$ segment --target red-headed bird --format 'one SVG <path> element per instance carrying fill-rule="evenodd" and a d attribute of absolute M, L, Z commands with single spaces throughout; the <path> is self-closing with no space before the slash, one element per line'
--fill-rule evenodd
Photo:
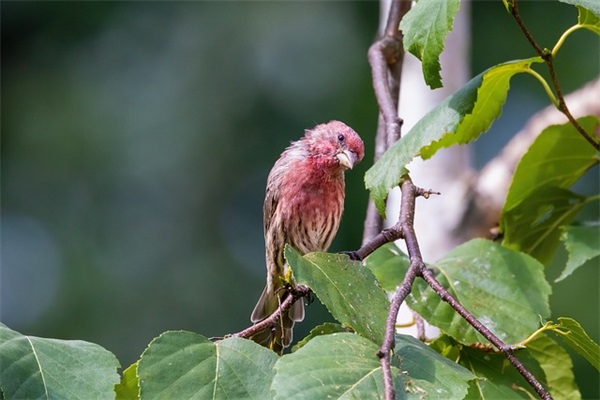
<path fill-rule="evenodd" d="M 288 266 L 284 258 L 284 247 L 287 243 L 302 254 L 317 251 L 327 251 L 338 230 L 344 206 L 344 170 L 351 169 L 364 157 L 364 143 L 354 130 L 340 121 L 332 121 L 307 130 L 300 140 L 293 142 L 281 155 L 273 167 L 268 177 L 263 212 L 267 275 L 267 283 L 251 317 L 252 322 L 257 323 L 271 315 L 289 294 L 284 286 L 289 279 Z M 302 301 L 297 301 L 287 313 L 283 315 L 272 330 L 259 332 L 251 339 L 280 353 L 291 344 L 294 322 L 304 320 L 304 306 Z"/>

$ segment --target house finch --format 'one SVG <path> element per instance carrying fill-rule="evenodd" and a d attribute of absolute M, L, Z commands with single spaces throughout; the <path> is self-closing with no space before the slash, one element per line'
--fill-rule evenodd
<path fill-rule="evenodd" d="M 272 314 L 289 294 L 285 288 L 288 283 L 293 284 L 289 277 L 288 266 L 284 258 L 284 247 L 286 242 L 302 254 L 315 251 L 327 251 L 338 229 L 344 205 L 344 170 L 351 168 L 364 157 L 364 143 L 355 131 L 340 121 L 331 121 L 306 131 L 303 137 L 289 146 L 275 163 L 268 177 L 263 211 L 267 274 L 267 283 L 251 317 L 252 322 L 257 323 Z M 302 301 L 297 301 L 287 313 L 283 315 L 274 328 L 257 333 L 251 339 L 280 353 L 291 344 L 294 322 L 304 320 L 304 306 Z"/>

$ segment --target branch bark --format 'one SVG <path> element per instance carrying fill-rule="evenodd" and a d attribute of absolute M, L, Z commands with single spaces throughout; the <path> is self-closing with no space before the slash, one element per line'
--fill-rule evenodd
<path fill-rule="evenodd" d="M 402 37 L 399 27 L 399 23 L 402 18 L 411 7 L 411 2 L 406 0 L 391 0 L 388 11 L 385 0 L 381 2 L 382 14 L 381 22 L 386 21 L 381 37 L 369 48 L 368 57 L 372 72 L 374 89 L 380 111 L 375 142 L 374 163 L 396 141 L 400 138 L 403 121 L 399 118 L 398 113 L 401 74 L 404 55 L 404 50 L 402 44 Z M 383 220 L 372 201 L 369 199 L 363 233 L 363 245 L 371 240 L 383 227 Z"/>
<path fill-rule="evenodd" d="M 562 91 L 556 73 L 553 62 L 554 56 L 551 51 L 544 49 L 544 50 L 538 45 L 520 17 L 517 0 L 512 0 L 512 5 L 510 8 L 512 15 L 525 36 L 539 56 L 546 62 L 549 72 L 556 94 L 558 102 L 557 109 L 567 117 L 570 122 L 576 129 L 596 150 L 600 150 L 600 143 L 596 138 L 596 140 L 587 132 L 583 128 L 574 118 L 563 96 Z"/>

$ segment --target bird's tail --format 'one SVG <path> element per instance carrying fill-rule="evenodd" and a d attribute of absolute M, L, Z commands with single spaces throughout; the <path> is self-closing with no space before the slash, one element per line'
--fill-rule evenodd
<path fill-rule="evenodd" d="M 289 347 L 293 339 L 293 328 L 296 321 L 302 321 L 304 318 L 304 303 L 300 300 L 295 302 L 289 310 L 278 318 L 274 326 L 265 329 L 254 334 L 251 338 L 255 342 L 271 349 L 279 354 L 282 354 L 284 348 Z M 251 322 L 257 323 L 269 317 L 290 294 L 282 285 L 270 289 L 268 284 L 263 291 L 255 307 L 251 316 Z"/>

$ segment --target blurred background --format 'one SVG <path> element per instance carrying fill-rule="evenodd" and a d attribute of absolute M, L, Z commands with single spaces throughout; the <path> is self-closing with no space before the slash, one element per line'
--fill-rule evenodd
<path fill-rule="evenodd" d="M 359 248 L 367 196 L 361 179 L 371 163 L 377 112 L 366 55 L 378 26 L 378 2 L 31 2 L 1 1 L 2 38 L 1 241 L 1 322 L 28 335 L 92 341 L 115 353 L 124 368 L 136 360 L 152 338 L 167 330 L 187 329 L 210 337 L 235 332 L 249 326 L 249 316 L 264 286 L 264 253 L 262 233 L 262 204 L 267 173 L 284 148 L 317 123 L 340 119 L 354 128 L 366 140 L 366 159 L 347 175 L 346 212 L 332 252 Z M 499 2 L 479 1 L 472 3 L 472 76 L 502 61 L 533 56 L 533 51 Z M 478 167 L 496 154 L 532 113 L 550 104 L 539 84 L 529 76 L 516 76 L 502 118 L 472 148 Z M 600 341 L 597 259 L 554 287 L 551 304 L 554 316 L 570 316 L 580 321 L 594 340 Z M 556 65 L 565 93 L 572 91 L 598 75 L 600 54 L 598 37 L 580 30 L 565 43 Z M 564 29 L 576 23 L 576 8 L 555 2 L 521 2 L 523 19 L 542 46 L 552 47 Z M 586 398 L 600 398 L 598 373 L 579 356 L 573 356 L 579 384 Z M 332 319 L 319 304 L 311 305 L 306 322 L 297 325 L 296 338 L 302 338 L 314 324 Z M 597 167 L 575 189 L 584 194 L 599 192 Z M 554 280 L 566 255 L 561 251 L 547 275 Z M 582 218 L 598 218 L 597 204 L 586 210 Z"/>

